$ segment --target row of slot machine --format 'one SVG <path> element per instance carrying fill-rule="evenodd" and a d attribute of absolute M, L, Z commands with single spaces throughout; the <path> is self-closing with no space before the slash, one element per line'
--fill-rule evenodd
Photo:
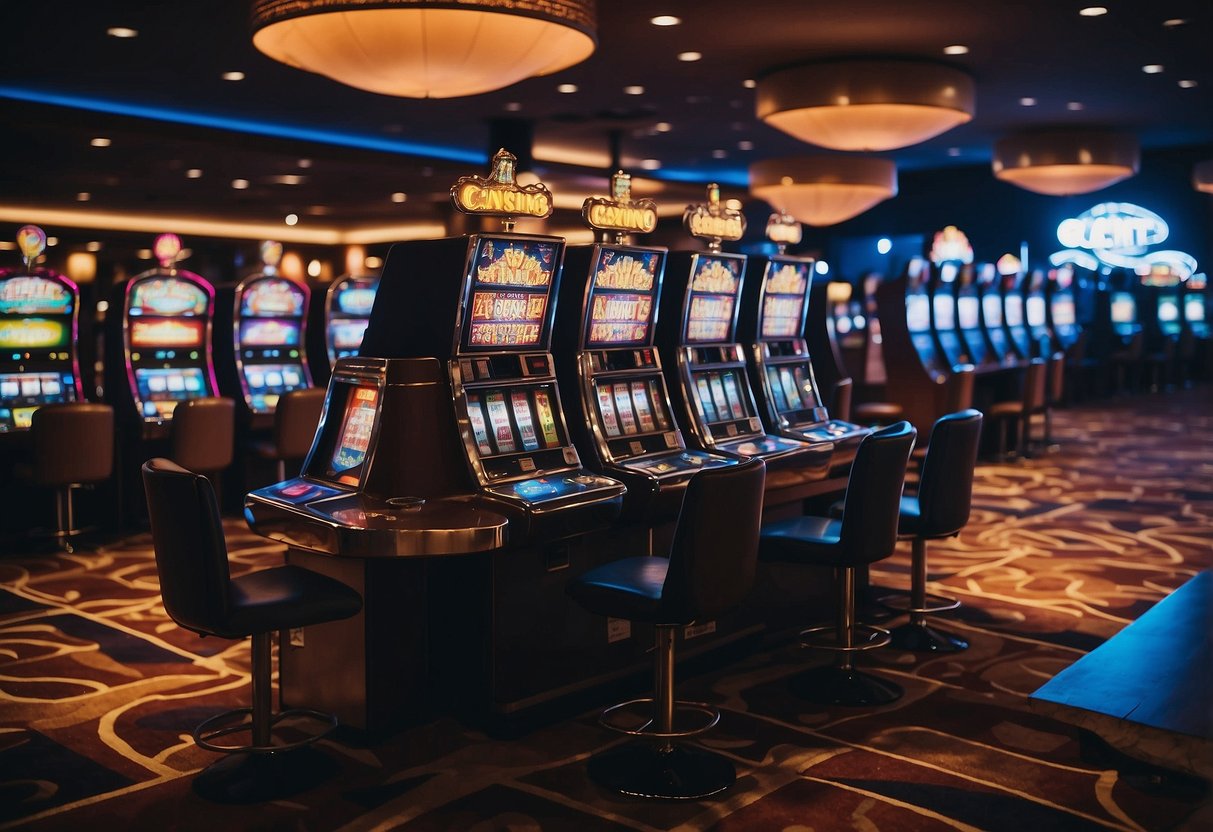
<path fill-rule="evenodd" d="M 603 242 L 567 248 L 562 238 L 512 232 L 514 216 L 548 217 L 552 199 L 545 186 L 513 183 L 514 156 L 500 150 L 488 177 L 464 177 L 451 191 L 458 210 L 506 219 L 505 231 L 397 244 L 390 250 L 360 356 L 336 363 L 323 419 L 301 476 L 248 494 L 245 515 L 254 530 L 288 544 L 288 560 L 371 590 L 362 615 L 307 636 L 305 647 L 283 652 L 283 700 L 336 708 L 344 722 L 367 728 L 394 716 L 374 702 L 416 700 L 418 685 L 445 704 L 472 696 L 471 710 L 507 713 L 643 666 L 650 643 L 622 622 L 605 623 L 568 601 L 562 589 L 568 576 L 629 553 L 661 554 L 693 473 L 758 456 L 768 462 L 767 505 L 799 509 L 806 496 L 840 488 L 830 469 L 849 459 L 867 429 L 828 418 L 818 393 L 803 332 L 813 261 L 790 257 L 750 258 L 721 251 L 721 242 L 741 238 L 745 217 L 721 203 L 714 185 L 707 203 L 689 207 L 683 221 L 692 235 L 709 242 L 706 251 L 680 252 L 625 243 L 624 236 L 652 232 L 658 215 L 651 200 L 632 200 L 626 174 L 613 176 L 610 198 L 587 199 L 582 216 Z M 726 622 L 706 622 L 679 637 L 734 638 L 753 629 L 764 615 L 752 610 Z M 422 646 L 398 638 L 413 613 L 412 630 L 431 634 Z M 321 681 L 335 673 L 348 682 L 339 697 Z M 391 675 L 401 665 L 418 669 L 406 680 Z M 364 655 L 348 655 L 349 644 L 367 644 Z"/>
<path fill-rule="evenodd" d="M 181 240 L 172 234 L 157 237 L 153 253 L 161 265 L 115 286 L 105 333 L 105 395 L 145 439 L 164 435 L 178 402 L 222 393 L 238 401 L 246 424 L 253 429 L 268 427 L 281 394 L 326 380 L 333 362 L 357 352 L 373 305 L 378 279 L 373 274 L 338 277 L 325 291 L 324 302 L 311 309 L 311 287 L 277 274 L 280 244 L 262 244 L 263 267 L 234 286 L 214 286 L 204 278 L 178 266 Z M 45 247 L 45 234 L 33 225 L 21 228 L 17 239 L 27 264 L 0 273 L 0 433 L 19 434 L 29 429 L 33 413 L 39 406 L 87 399 L 80 366 L 89 362 L 80 355 L 81 297 L 79 287 L 65 276 L 33 265 Z M 309 338 L 309 327 L 319 335 Z"/>

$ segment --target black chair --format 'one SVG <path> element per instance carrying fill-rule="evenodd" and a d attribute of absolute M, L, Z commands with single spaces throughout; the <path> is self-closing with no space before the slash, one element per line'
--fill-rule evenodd
<path fill-rule="evenodd" d="M 252 450 L 261 457 L 275 462 L 277 481 L 287 480 L 287 463 L 297 464 L 303 460 L 309 452 L 320 421 L 327 392 L 325 388 L 310 387 L 290 391 L 280 397 L 275 407 L 272 441 L 255 443 Z"/>
<path fill-rule="evenodd" d="M 900 649 L 929 652 L 950 652 L 966 649 L 969 645 L 963 639 L 939 632 L 926 624 L 926 615 L 959 608 L 960 602 L 955 599 L 926 595 L 927 567 L 927 540 L 956 536 L 969 520 L 974 471 L 980 440 L 983 417 L 981 411 L 970 409 L 942 416 L 933 426 L 916 496 L 901 497 L 898 531 L 899 537 L 912 539 L 911 589 L 903 604 L 899 595 L 887 595 L 880 599 L 883 604 L 910 613 L 910 621 L 891 630 L 891 645 Z"/>
<path fill-rule="evenodd" d="M 838 597 L 837 624 L 811 627 L 800 633 L 806 645 L 836 651 L 835 664 L 813 668 L 797 675 L 792 681 L 793 692 L 807 700 L 827 704 L 858 705 L 887 704 L 903 695 L 898 685 L 855 670 L 854 653 L 887 645 L 891 637 L 888 630 L 856 623 L 856 569 L 891 556 L 897 543 L 900 502 L 906 470 L 917 431 L 904 420 L 865 437 L 859 445 L 848 482 L 841 519 L 813 516 L 792 518 L 763 526 L 760 541 L 760 556 L 763 560 L 833 567 L 837 578 Z M 826 633 L 833 633 L 830 642 L 817 639 Z"/>
<path fill-rule="evenodd" d="M 72 540 L 85 530 L 76 526 L 73 494 L 78 488 L 107 480 L 112 475 L 114 455 L 114 413 L 110 405 L 88 402 L 74 402 L 48 405 L 39 408 L 32 413 L 30 431 L 33 455 L 32 472 L 35 483 L 56 489 L 56 528 L 53 534 L 61 548 L 68 553 L 74 551 Z"/>
<path fill-rule="evenodd" d="M 669 556 L 632 557 L 604 564 L 571 581 L 566 592 L 591 613 L 654 625 L 656 633 L 655 696 L 617 704 L 604 710 L 599 721 L 610 730 L 641 738 L 595 755 L 588 764 L 589 777 L 602 786 L 628 795 L 693 800 L 728 788 L 737 779 L 733 763 L 723 756 L 676 741 L 707 731 L 719 721 L 719 711 L 704 703 L 674 701 L 674 641 L 677 628 L 712 620 L 738 605 L 749 592 L 755 576 L 766 467 L 760 458 L 739 465 L 701 471 L 688 483 Z M 624 707 L 651 703 L 654 715 L 638 728 L 621 727 L 614 719 Z M 681 730 L 675 727 L 676 711 L 692 711 L 704 717 L 704 724 Z"/>
<path fill-rule="evenodd" d="M 1043 358 L 1034 358 L 1027 365 L 1019 398 L 996 402 L 987 408 L 987 415 L 998 424 L 998 460 L 1005 461 L 1012 457 L 1007 448 L 1007 424 L 1015 425 L 1017 438 L 1015 455 L 1022 459 L 1029 457 L 1032 441 L 1032 417 L 1045 411 L 1046 401 L 1047 365 Z"/>
<path fill-rule="evenodd" d="M 309 787 L 324 773 L 322 764 L 284 753 L 301 748 L 330 733 L 338 725 L 335 716 L 303 708 L 273 714 L 271 678 L 271 633 L 347 618 L 362 609 L 361 595 L 341 582 L 297 566 L 285 565 L 231 579 L 218 507 L 211 481 L 164 458 L 155 458 L 144 464 L 142 470 L 162 597 L 167 612 L 177 624 L 200 635 L 232 639 L 252 638 L 252 707 L 229 711 L 204 721 L 193 730 L 193 739 L 202 748 L 231 755 L 207 768 L 193 781 L 196 793 L 218 802 L 247 803 L 283 797 Z M 271 731 L 278 722 L 289 716 L 321 722 L 323 730 L 292 742 L 276 742 Z M 250 731 L 250 744 L 226 745 L 215 742 L 227 736 Z"/>

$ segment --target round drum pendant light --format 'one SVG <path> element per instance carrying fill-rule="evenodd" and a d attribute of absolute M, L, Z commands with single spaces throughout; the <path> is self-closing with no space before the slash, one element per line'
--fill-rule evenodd
<path fill-rule="evenodd" d="M 1193 185 L 1196 190 L 1207 193 L 1213 194 L 1213 158 L 1196 164 L 1193 171 Z"/>
<path fill-rule="evenodd" d="M 805 142 L 836 150 L 859 151 L 883 151 L 917 144 L 973 119 L 975 100 L 974 80 L 961 70 L 932 62 L 891 60 L 842 60 L 801 65 L 778 71 L 758 81 L 756 112 L 763 121 Z"/>
<path fill-rule="evenodd" d="M 596 0 L 462 0 L 447 2 L 428 0 L 252 0 L 253 44 L 263 53 L 290 66 L 314 72 L 356 88 L 388 95 L 419 98 L 443 98 L 472 95 L 496 90 L 533 76 L 553 73 L 589 58 L 596 46 Z"/>
<path fill-rule="evenodd" d="M 850 219 L 898 193 L 896 165 L 890 160 L 862 157 L 818 156 L 781 158 L 760 161 L 750 165 L 750 191 L 755 196 L 811 226 L 828 226 Z"/>
<path fill-rule="evenodd" d="M 1033 192 L 1048 195 L 1064 195 L 1083 194 L 1099 190 L 1130 177 L 1138 171 L 1140 153 L 1136 136 L 1108 131 L 1083 130 L 1079 131 L 1044 131 L 1015 134 L 995 142 L 992 166 L 996 177 Z"/>

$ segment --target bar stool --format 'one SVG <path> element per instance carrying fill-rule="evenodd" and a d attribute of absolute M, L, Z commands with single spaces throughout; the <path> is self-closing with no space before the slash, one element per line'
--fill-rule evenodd
<path fill-rule="evenodd" d="M 855 422 L 862 425 L 887 425 L 901 419 L 904 414 L 904 409 L 900 404 L 893 402 L 880 402 L 874 401 L 855 404 L 852 409 Z"/>
<path fill-rule="evenodd" d="M 850 421 L 853 396 L 853 380 L 847 376 L 837 380 L 831 389 L 829 413 L 832 418 L 844 421 Z"/>
<path fill-rule="evenodd" d="M 792 691 L 806 700 L 826 704 L 861 706 L 886 704 L 899 698 L 903 692 L 899 686 L 855 669 L 855 653 L 887 645 L 891 638 L 889 630 L 856 623 L 856 569 L 893 555 L 897 541 L 900 503 L 905 474 L 917 431 L 907 422 L 903 421 L 866 436 L 859 445 L 848 482 L 841 519 L 807 516 L 775 522 L 762 527 L 759 555 L 763 560 L 834 567 L 838 593 L 837 624 L 810 627 L 800 633 L 803 644 L 836 652 L 835 664 L 813 668 L 792 678 Z M 817 638 L 827 633 L 833 634 L 829 642 Z"/>
<path fill-rule="evenodd" d="M 1054 408 L 1062 405 L 1065 393 L 1066 361 L 1065 354 L 1059 351 L 1053 353 L 1047 361 L 1046 378 L 1046 391 L 1044 413 L 1044 426 L 1043 445 L 1046 452 L 1058 449 L 1053 440 L 1052 429 L 1052 413 Z"/>
<path fill-rule="evenodd" d="M 255 452 L 263 458 L 275 461 L 277 481 L 286 480 L 286 461 L 296 462 L 304 459 L 309 452 L 321 417 L 327 390 L 323 388 L 310 387 L 290 391 L 280 397 L 275 408 L 272 441 L 255 443 L 253 447 Z"/>
<path fill-rule="evenodd" d="M 32 474 L 37 484 L 54 488 L 56 503 L 56 528 L 54 535 L 60 547 L 68 553 L 74 551 L 72 539 L 83 531 L 75 526 L 74 490 L 86 485 L 104 481 L 112 475 L 114 455 L 114 411 L 109 405 L 89 402 L 73 402 L 40 406 L 32 415 L 30 429 L 33 458 Z"/>
<path fill-rule="evenodd" d="M 1007 448 L 1007 427 L 1009 423 L 1015 425 L 1017 432 L 1016 454 L 1021 457 L 1027 457 L 1031 440 L 1032 416 L 1045 410 L 1046 398 L 1046 362 L 1040 357 L 1030 361 L 1025 371 L 1020 399 L 996 402 L 987 409 L 986 414 L 998 424 L 998 459 L 1004 461 L 1010 458 Z"/>
<path fill-rule="evenodd" d="M 226 397 L 204 397 L 182 401 L 175 407 L 171 421 L 170 440 L 170 458 L 183 468 L 212 476 L 226 469 L 232 463 L 234 442 L 234 401 Z"/>
<path fill-rule="evenodd" d="M 613 705 L 602 712 L 599 723 L 611 730 L 638 738 L 595 755 L 588 763 L 588 775 L 601 786 L 628 795 L 674 799 L 696 799 L 716 793 L 735 783 L 736 769 L 727 757 L 677 741 L 708 731 L 720 720 L 719 711 L 705 703 L 674 700 L 675 633 L 678 628 L 714 619 L 738 605 L 751 589 L 754 580 L 766 465 L 756 458 L 741 465 L 700 471 L 692 478 L 685 493 L 669 558 L 654 556 L 627 558 L 606 563 L 569 582 L 566 593 L 591 613 L 654 625 L 656 636 L 654 695 Z M 638 728 L 624 727 L 612 720 L 622 709 L 639 704 L 653 706 L 653 716 Z M 689 711 L 704 717 L 701 725 L 683 729 L 675 728 L 676 713 Z"/>
<path fill-rule="evenodd" d="M 942 416 L 933 426 L 916 496 L 901 496 L 898 530 L 899 537 L 912 539 L 911 591 L 883 596 L 880 603 L 910 614 L 910 621 L 891 630 L 893 647 L 922 652 L 951 652 L 967 649 L 968 643 L 960 638 L 939 632 L 926 624 L 926 615 L 955 609 L 961 605 L 956 599 L 927 595 L 927 540 L 955 536 L 966 525 L 970 514 L 972 485 L 980 440 L 983 417 L 981 411 L 970 409 Z"/>
<path fill-rule="evenodd" d="M 231 579 L 216 495 L 209 480 L 166 459 L 154 458 L 141 466 L 164 607 L 175 623 L 202 636 L 252 640 L 252 707 L 232 710 L 203 721 L 191 733 L 198 747 L 229 755 L 196 776 L 193 789 L 205 798 L 224 803 L 251 803 L 283 797 L 313 786 L 325 773 L 315 758 L 304 760 L 290 754 L 331 733 L 338 724 L 335 716 L 308 709 L 294 709 L 273 714 L 271 676 L 271 633 L 348 618 L 363 607 L 360 594 L 339 581 L 293 565 L 270 568 Z M 323 726 L 318 732 L 292 742 L 276 742 L 271 730 L 285 718 L 307 719 Z M 251 734 L 251 743 L 229 746 L 217 740 L 245 731 Z"/>
<path fill-rule="evenodd" d="M 1114 350 L 1109 357 L 1113 375 L 1113 394 L 1116 395 L 1127 392 L 1135 392 L 1141 380 L 1144 345 L 1144 333 L 1139 331 L 1133 334 L 1121 349 Z"/>

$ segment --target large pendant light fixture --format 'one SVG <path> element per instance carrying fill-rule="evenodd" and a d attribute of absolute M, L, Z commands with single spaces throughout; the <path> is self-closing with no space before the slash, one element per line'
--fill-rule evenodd
<path fill-rule="evenodd" d="M 1099 190 L 1134 175 L 1139 169 L 1140 150 L 1136 137 L 1129 134 L 1088 129 L 1080 130 L 1024 132 L 1006 137 L 995 143 L 992 165 L 996 177 L 1033 192 L 1048 195 L 1065 195 L 1084 194 Z"/>
<path fill-rule="evenodd" d="M 919 143 L 973 119 L 975 94 L 973 78 L 957 68 L 931 62 L 906 60 L 839 60 L 800 65 L 777 71 L 757 81 L 756 115 L 767 123 L 803 141 L 831 149 L 853 151 L 885 151 Z"/>
<path fill-rule="evenodd" d="M 773 208 L 782 211 L 811 226 L 833 225 L 852 218 L 896 194 L 898 190 L 896 168 L 892 161 L 866 157 L 818 156 L 769 159 L 755 163 L 750 166 L 750 190 L 754 196 L 768 202 Z"/>
<path fill-rule="evenodd" d="M 1213 194 L 1213 159 L 1198 162 L 1193 169 L 1193 185 L 1196 190 L 1207 193 Z"/>
<path fill-rule="evenodd" d="M 453 3 L 430 0 L 252 0 L 253 44 L 263 53 L 290 66 L 311 71 L 356 88 L 388 95 L 419 98 L 443 98 L 472 95 L 496 90 L 532 76 L 550 74 L 587 59 L 596 47 L 596 0 L 459 0 Z"/>

